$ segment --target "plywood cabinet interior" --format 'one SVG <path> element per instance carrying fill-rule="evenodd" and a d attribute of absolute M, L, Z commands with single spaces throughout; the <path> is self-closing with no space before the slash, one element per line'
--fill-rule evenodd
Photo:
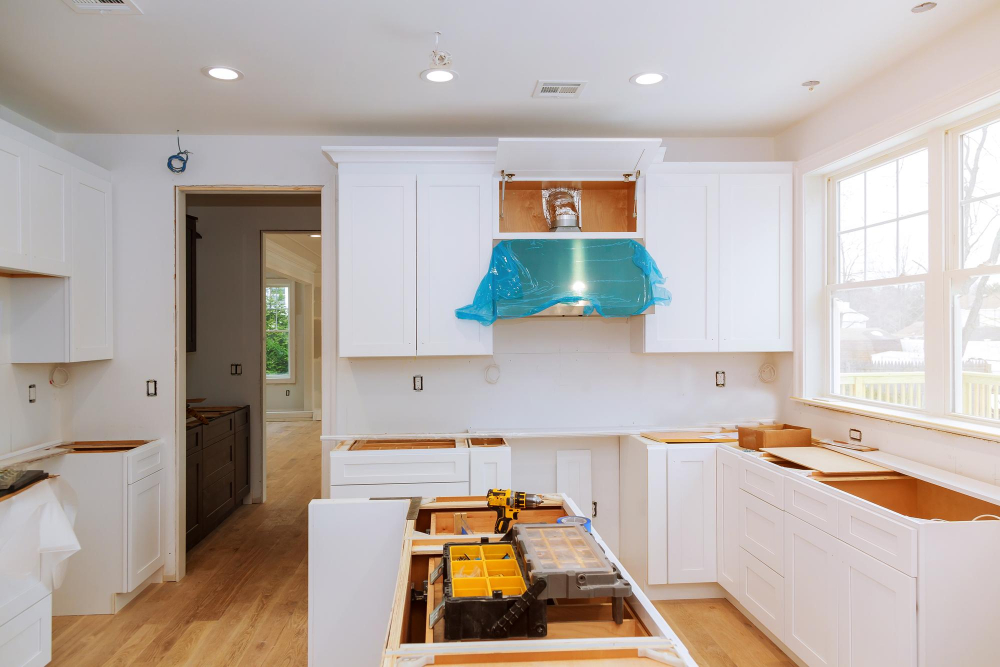
<path fill-rule="evenodd" d="M 636 181 L 513 181 L 497 184 L 499 201 L 497 238 L 519 238 L 552 235 L 543 207 L 543 190 L 554 188 L 581 189 L 580 218 L 580 232 L 587 234 L 599 234 L 611 237 L 641 237 L 639 226 L 639 213 L 636 200 Z"/>
<path fill-rule="evenodd" d="M 490 222 L 492 178 L 483 168 L 444 172 L 416 165 L 411 167 L 380 165 L 380 170 L 355 172 L 344 166 L 339 176 L 338 230 L 339 276 L 339 355 L 345 357 L 475 355 L 492 355 L 492 328 L 455 317 L 455 310 L 472 302 L 476 289 L 488 268 L 492 245 Z"/>
<path fill-rule="evenodd" d="M 632 320 L 632 351 L 637 352 L 771 351 L 791 350 L 792 248 L 792 180 L 790 163 L 724 163 L 670 164 L 653 165 L 645 178 L 645 244 L 666 279 L 665 285 L 674 298 L 670 306 L 658 308 L 654 314 Z"/>

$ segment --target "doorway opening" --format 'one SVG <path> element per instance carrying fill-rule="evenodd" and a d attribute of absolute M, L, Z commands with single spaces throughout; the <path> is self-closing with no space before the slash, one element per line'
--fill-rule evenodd
<path fill-rule="evenodd" d="M 178 194 L 178 221 L 185 220 L 183 284 L 178 280 L 178 294 L 179 344 L 185 354 L 178 359 L 178 402 L 188 446 L 178 451 L 178 549 L 190 550 L 245 505 L 267 501 L 267 415 L 269 403 L 298 418 L 321 419 L 321 389 L 319 321 L 321 198 L 319 189 L 243 190 L 203 188 Z M 269 295 L 285 297 L 280 309 L 269 305 Z M 286 392 L 300 403 L 276 400 Z"/>

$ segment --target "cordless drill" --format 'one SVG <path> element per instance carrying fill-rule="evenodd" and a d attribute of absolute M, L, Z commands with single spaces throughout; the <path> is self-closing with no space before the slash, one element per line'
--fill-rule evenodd
<path fill-rule="evenodd" d="M 497 516 L 494 533 L 503 534 L 508 531 L 511 521 L 518 518 L 519 510 L 536 508 L 542 505 L 542 499 L 540 495 L 501 489 L 490 489 L 487 494 L 487 505 L 496 512 Z"/>

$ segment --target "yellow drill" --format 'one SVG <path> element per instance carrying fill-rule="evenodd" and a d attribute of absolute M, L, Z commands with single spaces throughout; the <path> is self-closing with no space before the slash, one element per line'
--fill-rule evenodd
<path fill-rule="evenodd" d="M 542 505 L 542 499 L 540 495 L 514 491 L 507 489 L 490 489 L 487 494 L 487 505 L 496 512 L 497 516 L 494 533 L 503 535 L 509 529 L 511 521 L 518 518 L 519 510 L 536 508 Z"/>

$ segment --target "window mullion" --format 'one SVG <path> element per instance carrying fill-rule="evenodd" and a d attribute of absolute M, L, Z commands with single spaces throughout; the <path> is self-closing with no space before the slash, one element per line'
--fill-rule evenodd
<path fill-rule="evenodd" d="M 949 361 L 950 321 L 949 303 L 950 285 L 945 276 L 947 238 L 944 189 L 947 167 L 944 132 L 934 132 L 928 138 L 928 270 L 925 297 L 924 355 L 925 359 L 925 398 L 927 412 L 934 415 L 946 415 L 951 400 L 950 381 L 951 373 Z"/>

